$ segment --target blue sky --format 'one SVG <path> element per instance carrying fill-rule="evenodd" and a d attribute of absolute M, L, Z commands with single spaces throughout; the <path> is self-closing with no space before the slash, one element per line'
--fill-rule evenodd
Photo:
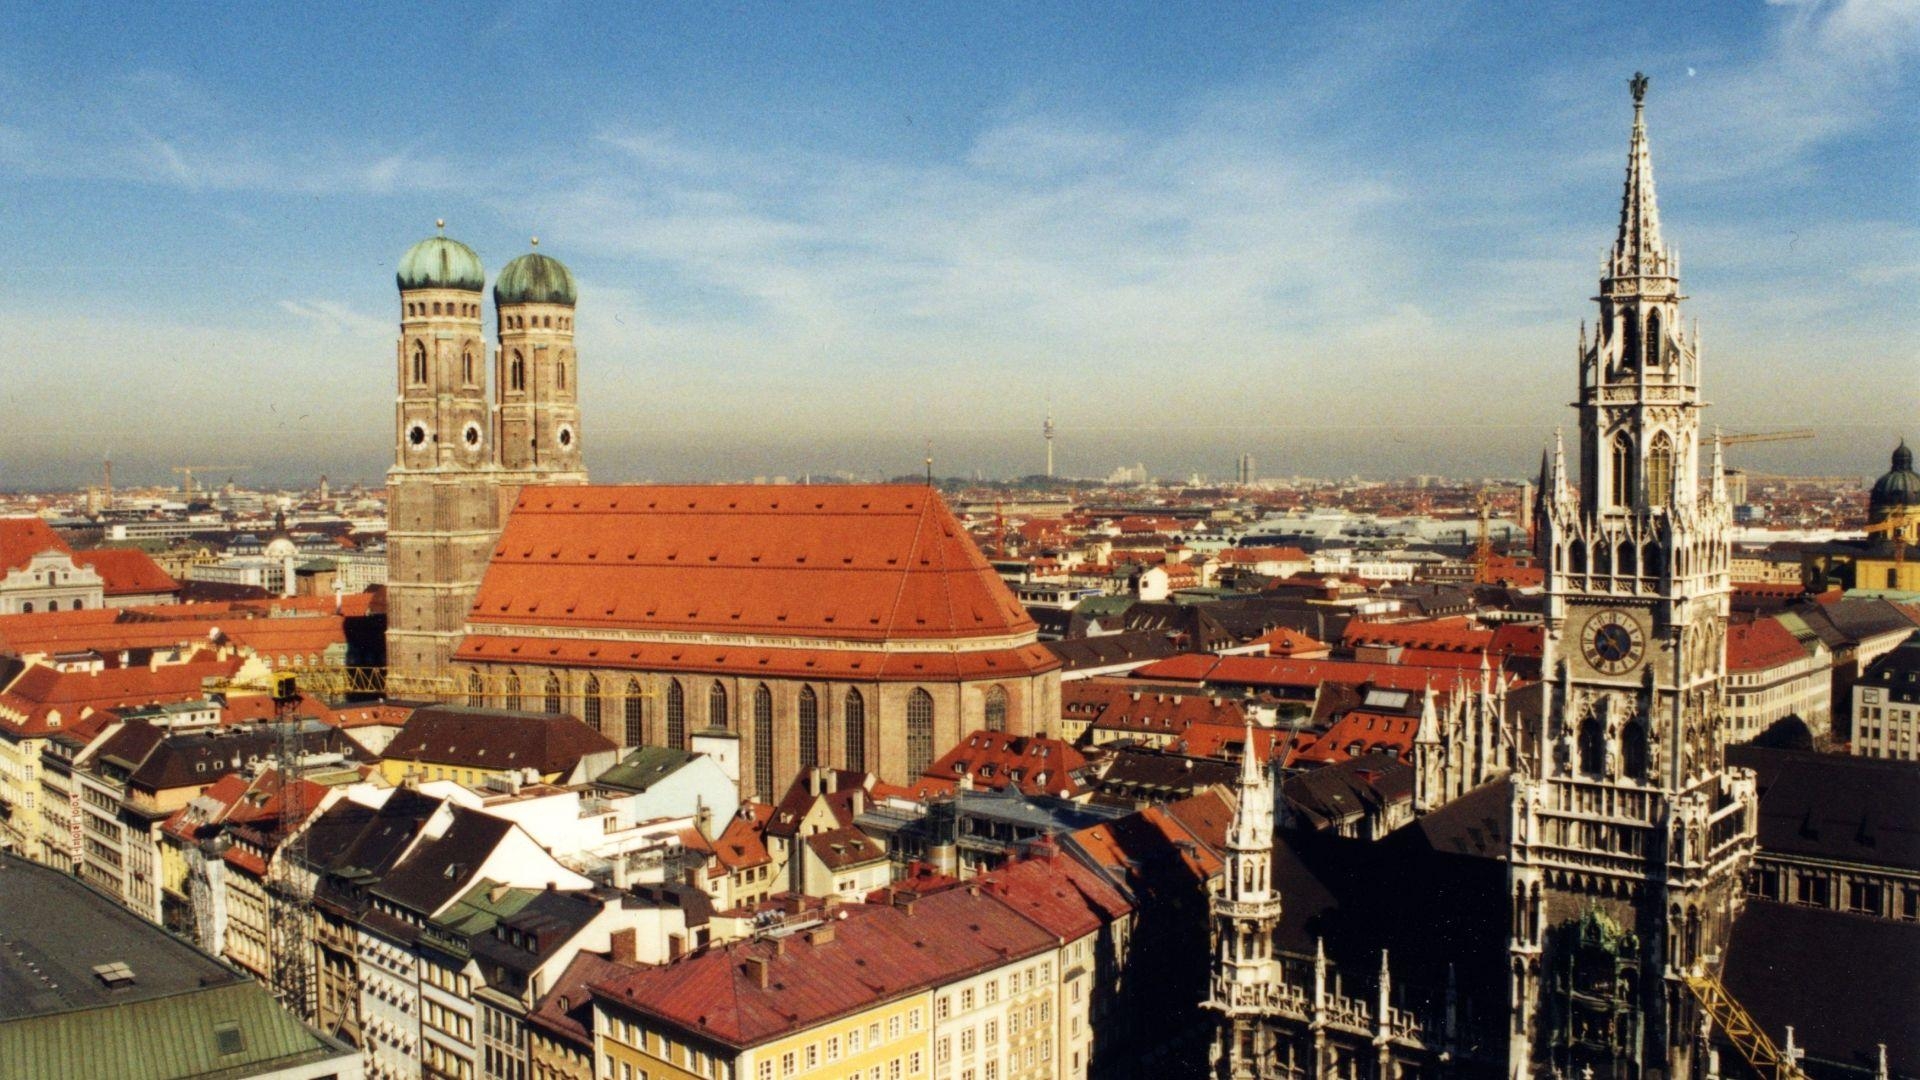
<path fill-rule="evenodd" d="M 1713 419 L 1733 430 L 1812 425 L 1816 442 L 1743 449 L 1752 468 L 1876 472 L 1896 432 L 1920 435 L 1920 3 L 1565 5 L 804 5 L 192 5 L 22 9 L 0 47 L 0 218 L 15 244 L 0 281 L 12 366 L 0 413 L 0 486 L 72 480 L 111 451 L 120 475 L 160 479 L 171 462 L 248 460 L 259 478 L 378 475 L 390 459 L 394 261 L 440 217 L 496 270 L 534 235 L 577 272 L 588 464 L 602 480 L 913 471 L 929 437 L 943 472 L 1001 475 L 1038 469 L 1040 415 L 1053 401 L 1063 470 L 1091 476 L 1139 460 L 1160 474 L 1227 473 L 1243 449 L 1269 474 L 1522 474 L 1567 412 L 1574 339 L 1617 215 L 1634 69 L 1653 76 L 1649 121 L 1664 220 L 1702 324 Z"/>

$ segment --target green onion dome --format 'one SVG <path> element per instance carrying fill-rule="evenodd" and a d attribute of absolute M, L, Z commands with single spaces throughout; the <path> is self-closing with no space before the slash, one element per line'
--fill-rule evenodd
<path fill-rule="evenodd" d="M 396 276 L 398 288 L 402 291 L 438 288 L 479 292 L 484 289 L 485 271 L 479 256 L 467 245 L 442 235 L 436 235 L 420 241 L 407 251 L 398 265 Z"/>
<path fill-rule="evenodd" d="M 1916 506 L 1920 506 L 1920 475 L 1913 470 L 1913 454 L 1903 439 L 1892 455 L 1891 469 L 1877 480 L 1870 492 L 1870 509 L 1877 511 Z"/>
<path fill-rule="evenodd" d="M 504 266 L 495 282 L 494 295 L 496 306 L 530 303 L 541 303 L 571 306 L 576 304 L 577 290 L 574 278 L 566 266 L 558 260 L 535 251 L 517 257 Z"/>

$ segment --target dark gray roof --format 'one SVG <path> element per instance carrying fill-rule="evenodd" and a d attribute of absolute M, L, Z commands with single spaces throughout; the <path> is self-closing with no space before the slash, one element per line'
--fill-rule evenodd
<path fill-rule="evenodd" d="M 252 1076 L 334 1058 L 352 1061 L 353 1051 L 314 1032 L 280 1008 L 266 989 L 145 921 L 77 879 L 11 856 L 0 857 L 0 1076 L 111 1076 L 136 1080 L 194 1076 Z M 105 967 L 112 983 L 95 973 Z"/>
<path fill-rule="evenodd" d="M 1920 763 L 1748 746 L 1729 747 L 1728 763 L 1756 770 L 1760 796 L 1758 843 L 1763 852 L 1909 870 L 1920 870 Z"/>
<path fill-rule="evenodd" d="M 508 820 L 453 805 L 451 821 L 442 836 L 421 844 L 382 878 L 374 894 L 423 914 L 433 913 L 466 891 L 484 862 L 515 825 Z"/>
<path fill-rule="evenodd" d="M 1419 819 L 1405 830 L 1429 849 L 1437 852 L 1493 859 L 1506 859 L 1510 849 L 1509 827 L 1512 784 L 1503 778 L 1478 787 Z"/>
<path fill-rule="evenodd" d="M 1908 704 L 1920 703 L 1920 632 L 1916 632 L 1896 647 L 1870 664 L 1856 685 L 1882 688 L 1893 702 Z"/>
<path fill-rule="evenodd" d="M 1324 828 L 1354 816 L 1368 814 L 1393 804 L 1410 801 L 1413 793 L 1414 771 L 1410 765 L 1388 753 L 1372 753 L 1289 776 L 1282 785 L 1282 796 L 1294 813 L 1318 828 Z"/>
<path fill-rule="evenodd" d="M 1869 1077 L 1876 1073 L 1876 1044 L 1886 1043 L 1891 1076 L 1920 1076 L 1920 1023 L 1915 1023 L 1916 1003 L 1920 1003 L 1920 924 L 1890 921 L 1826 909 L 1779 904 L 1749 898 L 1735 925 L 1721 976 L 1729 991 L 1778 1044 L 1784 1042 L 1786 1026 L 1794 1026 L 1796 1044 L 1807 1051 L 1806 1065 L 1814 1076 L 1836 1072 L 1820 1065 L 1836 1066 Z"/>
<path fill-rule="evenodd" d="M 531 768 L 543 775 L 570 772 L 583 756 L 615 749 L 617 744 L 573 716 L 456 706 L 435 706 L 416 709 L 383 754 L 389 760 L 419 761 L 469 768 L 504 770 Z"/>
<path fill-rule="evenodd" d="M 1117 634 L 1072 638 L 1040 643 L 1062 661 L 1064 670 L 1068 672 L 1132 662 L 1144 663 L 1178 654 L 1182 649 L 1163 633 L 1152 631 L 1130 631 Z"/>

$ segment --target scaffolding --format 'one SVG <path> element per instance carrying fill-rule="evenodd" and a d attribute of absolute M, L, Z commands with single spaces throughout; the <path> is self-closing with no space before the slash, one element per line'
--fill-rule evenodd
<path fill-rule="evenodd" d="M 517 673 L 475 669 L 460 675 L 410 675 L 391 673 L 385 668 L 330 665 L 288 667 L 283 673 L 294 677 L 305 691 L 330 700 L 386 698 L 472 705 L 505 702 L 510 709 L 550 699 L 575 704 L 593 697 L 605 702 L 632 696 L 653 698 L 653 690 L 643 687 L 638 694 L 588 693 L 584 682 L 563 682 L 558 687 L 523 678 Z"/>

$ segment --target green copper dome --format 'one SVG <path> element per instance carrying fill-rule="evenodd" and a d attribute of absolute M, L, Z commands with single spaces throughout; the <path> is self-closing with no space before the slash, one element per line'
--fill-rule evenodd
<path fill-rule="evenodd" d="M 564 263 L 536 251 L 521 255 L 508 263 L 501 271 L 495 283 L 494 294 L 496 306 L 526 303 L 548 303 L 572 306 L 576 303 L 577 291 L 573 276 Z"/>
<path fill-rule="evenodd" d="M 485 270 L 479 257 L 468 245 L 441 235 L 437 235 L 421 241 L 408 250 L 398 265 L 396 279 L 399 290 L 439 288 L 481 292 L 484 288 Z"/>
<path fill-rule="evenodd" d="M 1890 471 L 1883 475 L 1873 486 L 1870 493 L 1870 509 L 1875 510 L 1920 506 L 1920 475 L 1913 470 L 1913 454 L 1903 439 L 1892 455 Z"/>

